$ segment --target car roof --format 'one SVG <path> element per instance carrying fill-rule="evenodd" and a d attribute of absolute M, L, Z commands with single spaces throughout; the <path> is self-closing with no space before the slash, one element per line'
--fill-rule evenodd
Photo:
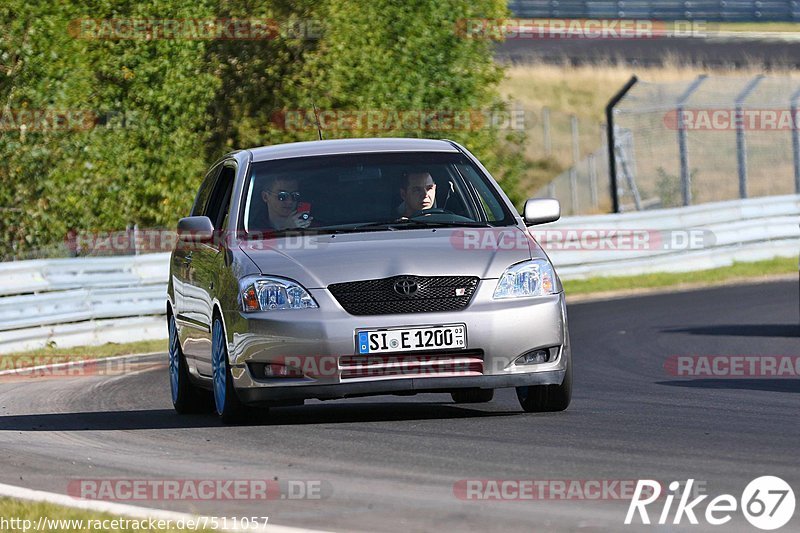
<path fill-rule="evenodd" d="M 280 159 L 299 157 L 359 153 L 394 152 L 443 152 L 458 153 L 458 149 L 450 141 L 442 140 L 406 138 L 359 138 L 357 139 L 345 139 L 299 142 L 260 147 L 250 149 L 253 162 L 259 162 Z"/>

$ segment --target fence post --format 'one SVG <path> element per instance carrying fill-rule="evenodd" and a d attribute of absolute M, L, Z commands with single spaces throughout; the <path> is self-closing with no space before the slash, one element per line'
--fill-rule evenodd
<path fill-rule="evenodd" d="M 542 110 L 542 117 L 543 133 L 545 152 L 546 157 L 550 157 L 552 153 L 551 125 L 550 118 L 550 111 L 548 107 L 544 107 Z M 553 199 L 556 195 L 554 182 L 551 180 L 547 187 L 547 195 Z"/>
<path fill-rule="evenodd" d="M 590 186 L 590 195 L 592 208 L 596 211 L 599 207 L 598 202 L 597 177 L 597 173 L 595 155 L 594 153 L 588 155 L 588 163 Z"/>
<path fill-rule="evenodd" d="M 579 215 L 577 174 L 580 157 L 579 135 L 578 118 L 573 114 L 570 118 L 572 142 L 572 154 L 573 164 L 570 170 L 570 187 L 572 207 L 572 215 Z"/>
<path fill-rule="evenodd" d="M 747 188 L 747 165 L 746 140 L 744 126 L 744 101 L 764 78 L 764 75 L 758 75 L 749 82 L 737 97 L 735 103 L 735 119 L 737 150 L 737 157 L 739 180 L 739 188 L 740 198 L 744 199 L 748 197 Z"/>
<path fill-rule="evenodd" d="M 601 122 L 599 125 L 599 147 L 600 147 L 596 153 L 596 165 L 599 166 L 598 172 L 606 172 L 606 178 L 609 167 L 607 159 L 608 155 L 608 151 L 603 151 L 603 147 L 607 145 L 607 131 L 605 122 Z M 600 204 L 599 195 L 599 189 L 598 192 L 598 208 Z M 600 174 L 597 174 L 597 178 L 600 179 Z"/>
<path fill-rule="evenodd" d="M 544 139 L 545 155 L 549 157 L 552 153 L 551 127 L 550 120 L 550 112 L 549 108 L 545 107 L 542 110 L 543 135 Z"/>
<path fill-rule="evenodd" d="M 609 172 L 610 190 L 612 205 L 612 213 L 620 213 L 617 178 L 615 143 L 614 108 L 625 96 L 638 81 L 637 76 L 633 76 L 623 87 L 609 102 L 606 107 L 607 138 L 607 142 L 609 158 Z"/>
<path fill-rule="evenodd" d="M 792 137 L 792 145 L 794 164 L 795 193 L 800 195 L 800 127 L 798 111 L 798 104 L 800 100 L 800 88 L 791 96 L 791 111 Z"/>
<path fill-rule="evenodd" d="M 684 107 L 686 102 L 707 78 L 707 75 L 700 75 L 686 90 L 678 99 L 676 103 L 676 123 L 678 131 L 678 140 L 680 159 L 681 181 L 682 201 L 684 206 L 690 206 L 692 201 L 691 182 L 691 176 L 689 168 L 689 163 L 687 134 L 684 119 Z"/>

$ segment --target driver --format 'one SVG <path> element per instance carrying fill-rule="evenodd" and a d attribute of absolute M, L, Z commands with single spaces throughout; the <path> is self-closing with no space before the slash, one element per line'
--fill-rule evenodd
<path fill-rule="evenodd" d="M 426 172 L 414 172 L 406 175 L 400 191 L 400 195 L 403 201 L 398 208 L 398 213 L 402 216 L 407 217 L 411 217 L 414 213 L 434 207 L 436 192 L 436 185 L 430 173 Z"/>

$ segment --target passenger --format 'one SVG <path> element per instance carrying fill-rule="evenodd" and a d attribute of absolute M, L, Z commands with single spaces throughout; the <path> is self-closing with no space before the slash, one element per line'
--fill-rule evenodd
<path fill-rule="evenodd" d="M 297 213 L 297 206 L 301 196 L 298 190 L 299 181 L 295 178 L 277 175 L 269 178 L 262 191 L 262 198 L 268 209 L 269 229 L 279 230 L 299 228 L 307 228 L 314 218 L 305 213 Z"/>

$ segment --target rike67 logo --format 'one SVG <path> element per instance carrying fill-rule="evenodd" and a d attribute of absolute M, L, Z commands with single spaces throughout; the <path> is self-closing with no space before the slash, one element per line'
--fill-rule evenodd
<path fill-rule="evenodd" d="M 624 522 L 627 526 L 637 522 L 637 515 L 642 524 L 652 524 L 649 511 L 661 511 L 652 518 L 657 524 L 664 525 L 670 522 L 675 525 L 682 524 L 684 519 L 693 525 L 699 524 L 698 515 L 708 524 L 716 526 L 729 523 L 739 508 L 750 524 L 761 530 L 775 530 L 784 526 L 791 520 L 795 509 L 795 495 L 790 485 L 780 478 L 772 476 L 763 476 L 753 480 L 746 486 L 739 499 L 729 494 L 723 494 L 715 497 L 706 503 L 704 512 L 701 512 L 702 504 L 709 495 L 700 495 L 690 500 L 694 479 L 690 479 L 684 484 L 677 481 L 670 482 L 665 498 L 662 494 L 662 485 L 657 481 L 639 479 Z M 673 504 L 676 499 L 677 503 L 673 514 Z"/>

